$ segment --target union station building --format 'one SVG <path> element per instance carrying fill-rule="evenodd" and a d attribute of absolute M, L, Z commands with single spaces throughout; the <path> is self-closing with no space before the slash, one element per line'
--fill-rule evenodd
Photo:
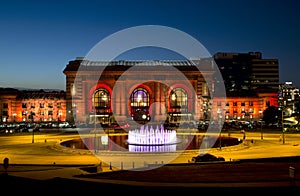
<path fill-rule="evenodd" d="M 155 121 L 156 122 L 176 122 L 189 121 L 202 118 L 209 118 L 208 112 L 209 108 L 210 94 L 209 89 L 212 89 L 213 85 L 212 79 L 214 74 L 210 59 L 195 61 L 117 61 L 106 62 L 102 61 L 95 62 L 77 58 L 76 60 L 70 61 L 63 72 L 66 76 L 66 93 L 67 119 L 90 124 L 96 122 L 107 124 L 131 120 L 139 122 Z M 201 63 L 201 74 L 196 65 L 197 63 Z"/>

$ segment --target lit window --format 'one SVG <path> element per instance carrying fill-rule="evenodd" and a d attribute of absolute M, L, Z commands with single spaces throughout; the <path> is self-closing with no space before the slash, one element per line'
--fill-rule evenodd
<path fill-rule="evenodd" d="M 185 90 L 181 88 L 176 88 L 174 89 L 173 89 L 170 95 L 170 105 L 171 109 L 173 107 L 182 107 L 187 108 L 187 94 Z"/>
<path fill-rule="evenodd" d="M 97 89 L 94 94 L 93 99 L 93 103 L 94 107 L 99 108 L 109 108 L 110 106 L 110 96 L 109 92 L 105 89 L 103 88 L 99 88 L 101 89 Z"/>
<path fill-rule="evenodd" d="M 136 107 L 148 107 L 149 105 L 149 95 L 147 91 L 145 89 L 141 88 L 138 88 L 134 90 L 131 96 L 131 106 Z"/>

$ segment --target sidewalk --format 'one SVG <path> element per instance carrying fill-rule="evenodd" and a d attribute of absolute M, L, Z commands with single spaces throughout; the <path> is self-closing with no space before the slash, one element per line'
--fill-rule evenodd
<path fill-rule="evenodd" d="M 213 168 L 210 173 L 203 176 L 194 171 L 199 171 L 199 168 L 186 167 L 177 165 L 176 167 L 159 167 L 158 170 L 137 171 L 128 171 L 117 168 L 112 168 L 106 163 L 102 162 L 89 151 L 62 147 L 56 140 L 51 141 L 50 138 L 46 144 L 42 139 L 37 138 L 36 143 L 32 144 L 8 145 L 2 146 L 0 156 L 2 158 L 9 157 L 10 164 L 5 173 L 3 165 L 1 165 L 0 172 L 1 177 L 6 173 L 12 178 L 17 178 L 43 182 L 64 181 L 88 182 L 102 184 L 113 184 L 126 186 L 157 187 L 178 187 L 193 188 L 221 187 L 225 188 L 236 187 L 273 187 L 289 188 L 291 185 L 286 167 L 278 169 L 283 177 L 274 182 L 274 176 L 270 176 L 272 172 L 266 175 L 273 178 L 262 181 L 241 181 L 241 178 L 237 178 L 235 182 L 228 182 L 229 178 L 223 178 L 229 174 L 220 175 L 221 179 L 211 174 L 216 173 L 216 168 Z M 270 137 L 266 133 L 263 140 L 260 139 L 260 134 L 248 133 L 246 141 L 239 145 L 213 149 L 209 151 L 216 155 L 220 155 L 225 157 L 227 163 L 234 163 L 230 161 L 252 158 L 266 158 L 280 156 L 300 156 L 299 135 L 292 138 L 287 135 L 285 145 L 279 143 L 277 135 Z M 181 154 L 172 164 L 182 164 L 199 152 L 197 151 L 187 151 Z M 299 175 L 298 177 L 294 187 L 299 187 Z M 249 173 L 245 173 L 245 177 L 250 175 L 255 176 L 252 171 Z M 296 169 L 300 168 L 299 163 L 295 163 Z M 228 170 L 223 168 L 218 171 L 221 172 Z M 168 177 L 165 180 L 162 176 Z M 188 182 L 192 179 L 195 182 Z M 238 172 L 244 172 L 243 169 Z M 22 151 L 18 150 L 22 147 Z M 261 171 L 267 170 L 263 168 Z M 244 170 L 249 171 L 249 168 Z M 165 170 L 159 170 L 161 168 Z M 198 174 L 198 176 L 193 175 Z"/>

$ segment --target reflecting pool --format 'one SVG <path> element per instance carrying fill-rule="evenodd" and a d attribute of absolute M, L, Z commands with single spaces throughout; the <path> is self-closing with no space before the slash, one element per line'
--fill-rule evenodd
<path fill-rule="evenodd" d="M 77 149 L 95 150 L 116 151 L 141 152 L 169 152 L 187 150 L 193 150 L 209 148 L 215 148 L 228 146 L 239 145 L 242 141 L 241 139 L 232 137 L 211 135 L 185 134 L 176 134 L 176 143 L 168 143 L 153 145 L 154 144 L 149 145 L 133 143 L 128 142 L 128 134 L 124 134 L 108 135 L 104 134 L 100 135 L 95 135 L 91 134 L 90 136 L 82 137 L 79 139 L 75 139 L 62 142 L 61 145 L 72 148 Z"/>

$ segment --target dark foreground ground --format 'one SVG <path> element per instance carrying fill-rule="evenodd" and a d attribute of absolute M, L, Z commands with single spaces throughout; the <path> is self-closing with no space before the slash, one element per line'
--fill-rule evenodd
<path fill-rule="evenodd" d="M 29 194 L 34 195 L 53 194 L 64 195 L 96 193 L 98 195 L 103 194 L 142 195 L 157 194 L 178 194 L 191 194 L 195 195 L 208 194 L 213 195 L 221 193 L 228 194 L 277 194 L 300 194 L 300 173 L 296 170 L 300 169 L 300 157 L 289 157 L 291 158 L 248 160 L 233 162 L 202 164 L 173 164 L 142 171 L 130 171 L 122 170 L 109 172 L 84 174 L 76 176 L 76 179 L 70 179 L 56 178 L 45 180 L 36 180 L 13 176 L 5 173 L 0 174 L 1 187 L 0 192 L 12 194 Z M 87 171 L 90 168 L 81 168 Z"/>
<path fill-rule="evenodd" d="M 268 195 L 272 194 L 276 195 L 285 194 L 299 195 L 300 191 L 300 187 L 288 186 L 289 187 L 282 186 L 266 187 L 256 186 L 250 187 L 246 186 L 236 187 L 220 187 L 216 186 L 192 187 L 180 187 L 172 186 L 174 187 L 146 186 L 142 186 L 126 185 L 106 183 L 89 182 L 69 179 L 62 179 L 60 178 L 43 181 L 39 181 L 19 178 L 14 177 L 4 178 L 1 175 L 1 188 L 3 195 L 43 195 L 83 195 L 92 194 L 103 195 L 107 194 L 118 195 L 138 195 L 142 196 L 147 195 L 185 195 L 214 195 L 221 194 L 228 195 L 226 194 L 235 195 L 247 195 L 264 194 Z M 9 181 L 3 184 L 3 180 L 7 180 Z"/>

